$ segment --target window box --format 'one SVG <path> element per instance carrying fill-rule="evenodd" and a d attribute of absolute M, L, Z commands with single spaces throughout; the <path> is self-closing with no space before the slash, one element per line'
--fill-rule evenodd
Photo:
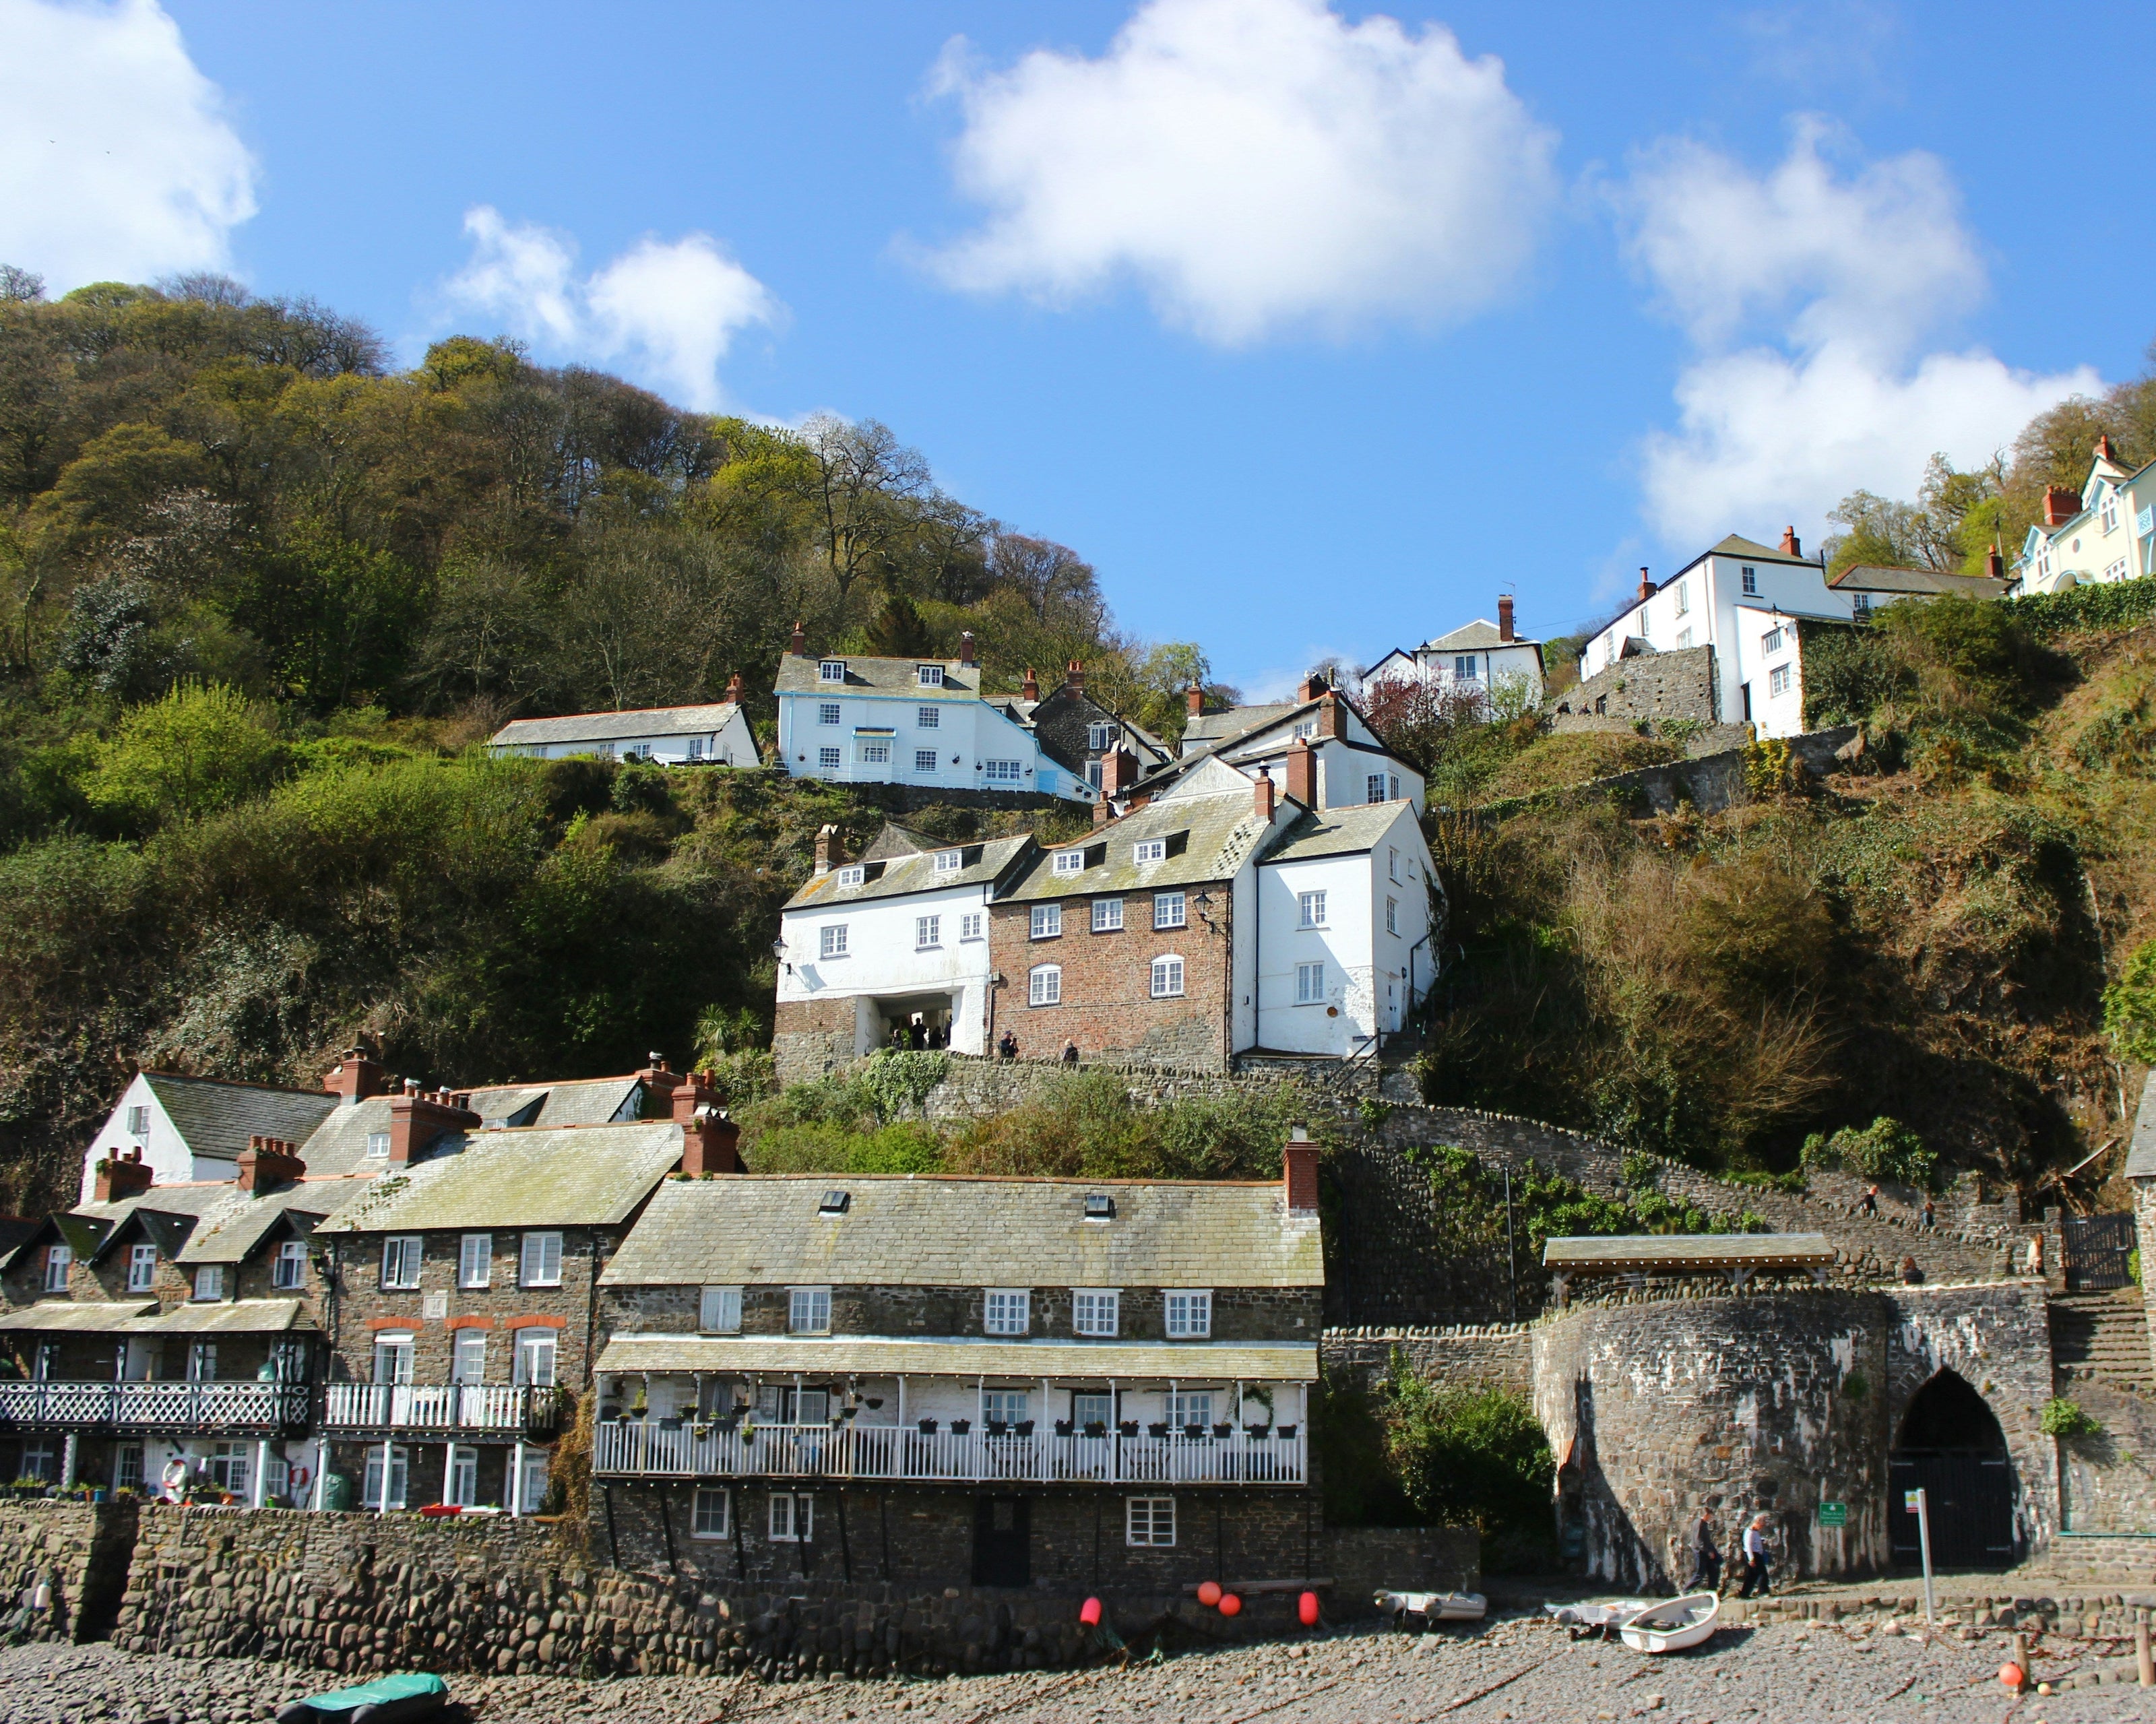
<path fill-rule="evenodd" d="M 1150 1422 L 1147 1428 L 1148 1435 L 1157 1439 L 1164 1439 L 1168 1436 L 1171 1428 L 1166 1421 Z"/>
<path fill-rule="evenodd" d="M 951 1424 L 951 1429 L 953 1434 L 963 1435 L 970 1433 L 972 1427 L 972 1420 L 963 1418 L 953 1419 Z"/>

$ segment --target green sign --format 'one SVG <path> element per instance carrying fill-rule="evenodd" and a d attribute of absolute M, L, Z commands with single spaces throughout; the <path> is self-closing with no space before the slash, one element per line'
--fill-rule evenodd
<path fill-rule="evenodd" d="M 1847 1506 L 1845 1503 L 1836 1501 L 1822 1501 L 1819 1506 L 1819 1522 L 1824 1527 L 1845 1527 L 1847 1522 Z"/>

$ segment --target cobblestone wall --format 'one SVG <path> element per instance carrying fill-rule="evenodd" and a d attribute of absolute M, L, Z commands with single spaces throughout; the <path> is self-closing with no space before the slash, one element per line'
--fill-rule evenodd
<path fill-rule="evenodd" d="M 21 1626 L 26 1639 L 90 1640 L 105 1632 L 119 1607 L 126 1571 L 126 1552 L 134 1536 L 136 1509 L 131 1501 L 96 1505 L 37 1499 L 0 1503 L 0 1593 L 11 1614 L 19 1601 L 44 1583 L 51 1588 L 49 1605 L 33 1611 Z"/>
<path fill-rule="evenodd" d="M 1686 719 L 1714 724 L 1719 718 L 1714 649 L 1711 645 L 1625 657 L 1564 692 L 1554 708 L 1558 716 L 1581 715 L 1620 720 Z"/>
<path fill-rule="evenodd" d="M 2097 1434 L 2060 1439 L 2062 1530 L 2081 1534 L 2146 1534 L 2156 1531 L 2156 1408 L 2139 1397 L 2100 1383 L 2080 1381 L 2064 1390 L 2102 1428 Z M 2149 1561 L 2156 1564 L 2156 1550 L 2150 1551 Z"/>

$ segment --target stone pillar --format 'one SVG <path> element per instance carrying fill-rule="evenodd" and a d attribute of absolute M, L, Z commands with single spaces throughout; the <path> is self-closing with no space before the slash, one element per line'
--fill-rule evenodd
<path fill-rule="evenodd" d="M 79 1434 L 71 1429 L 64 1437 L 59 1480 L 59 1485 L 64 1490 L 74 1484 L 79 1457 Z"/>

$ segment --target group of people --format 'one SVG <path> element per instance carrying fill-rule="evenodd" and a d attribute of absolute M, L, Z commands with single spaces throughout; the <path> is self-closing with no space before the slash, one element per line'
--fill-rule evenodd
<path fill-rule="evenodd" d="M 1773 1523 L 1771 1515 L 1759 1511 L 1748 1520 L 1731 1552 L 1742 1568 L 1743 1577 L 1738 1597 L 1749 1599 L 1756 1591 L 1763 1597 L 1768 1592 L 1769 1548 L 1768 1532 Z M 1693 1529 L 1694 1568 L 1686 1583 L 1686 1591 L 1721 1590 L 1724 1558 L 1718 1544 L 1713 1511 L 1702 1506 Z"/>
<path fill-rule="evenodd" d="M 888 1045 L 896 1050 L 945 1048 L 948 1044 L 948 1027 L 924 1021 L 921 1014 L 916 1013 L 909 1018 L 893 1022 Z"/>
<path fill-rule="evenodd" d="M 1013 1030 L 1007 1027 L 997 1039 L 996 1049 L 998 1059 L 1004 1063 L 1014 1062 L 1019 1055 L 1019 1040 Z M 1060 1063 L 1067 1069 L 1075 1070 L 1081 1063 L 1080 1051 L 1075 1040 L 1067 1039 L 1059 1058 Z"/>

